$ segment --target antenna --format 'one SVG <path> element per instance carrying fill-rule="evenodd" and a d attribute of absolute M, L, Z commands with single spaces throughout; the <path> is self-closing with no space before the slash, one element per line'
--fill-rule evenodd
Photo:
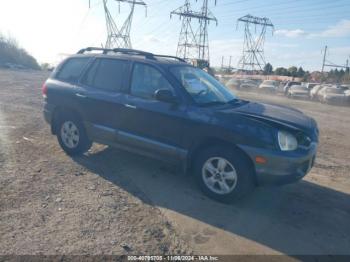
<path fill-rule="evenodd" d="M 104 8 L 106 24 L 107 32 L 107 38 L 106 43 L 104 47 L 107 48 L 127 48 L 131 50 L 132 46 L 130 38 L 130 33 L 135 6 L 136 5 L 141 5 L 147 8 L 146 3 L 141 0 L 115 0 L 113 1 L 118 2 L 119 6 L 119 13 L 120 11 L 120 3 L 128 3 L 130 6 L 130 11 L 128 16 L 119 30 L 116 23 L 112 16 L 107 4 L 108 0 L 102 0 Z M 89 1 L 89 8 L 90 6 L 90 0 Z"/>
<path fill-rule="evenodd" d="M 239 60 L 238 67 L 243 70 L 262 70 L 266 64 L 264 53 L 264 48 L 265 38 L 266 32 L 268 28 L 272 28 L 272 32 L 274 30 L 274 26 L 268 18 L 264 17 L 262 18 L 253 16 L 248 14 L 248 15 L 242 17 L 237 20 L 237 28 L 239 23 L 244 23 L 244 40 L 243 53 L 241 59 Z M 254 27 L 254 33 L 252 33 L 251 28 L 252 24 Z"/>

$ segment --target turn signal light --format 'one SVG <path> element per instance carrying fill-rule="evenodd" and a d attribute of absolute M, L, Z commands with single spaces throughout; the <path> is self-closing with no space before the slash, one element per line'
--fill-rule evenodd
<path fill-rule="evenodd" d="M 267 163 L 267 159 L 261 156 L 256 156 L 255 158 L 255 162 L 259 164 L 266 164 Z"/>

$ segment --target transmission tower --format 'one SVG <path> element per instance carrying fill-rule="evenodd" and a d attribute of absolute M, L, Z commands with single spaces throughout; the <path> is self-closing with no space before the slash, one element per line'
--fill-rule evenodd
<path fill-rule="evenodd" d="M 274 26 L 271 21 L 267 18 L 263 18 L 252 16 L 249 14 L 238 19 L 237 24 L 244 23 L 244 40 L 243 53 L 240 59 L 238 64 L 238 68 L 245 70 L 262 70 L 266 64 L 264 53 L 264 49 L 265 37 L 267 29 L 270 28 L 274 31 Z M 254 27 L 254 31 L 252 33 L 252 27 Z"/>
<path fill-rule="evenodd" d="M 172 11 L 170 15 L 179 15 L 182 20 L 182 24 L 177 50 L 177 56 L 181 57 L 187 60 L 192 59 L 196 59 L 203 60 L 209 62 L 209 54 L 208 31 L 208 25 L 210 21 L 215 21 L 217 25 L 217 20 L 208 8 L 208 0 L 203 0 L 203 5 L 200 12 L 192 11 L 189 0 L 186 0 L 184 5 Z M 199 28 L 195 31 L 194 31 L 191 23 L 192 19 L 198 19 L 199 23 Z"/>
<path fill-rule="evenodd" d="M 107 4 L 108 0 L 103 0 L 107 32 L 107 38 L 105 48 L 132 48 L 130 37 L 130 33 L 135 6 L 136 5 L 141 5 L 146 7 L 145 1 L 139 0 L 115 0 L 113 1 L 118 2 L 119 6 L 119 12 L 120 10 L 120 3 L 129 3 L 130 7 L 130 12 L 123 24 L 121 28 L 119 29 L 115 21 L 112 16 Z M 89 3 L 90 6 L 90 0 Z"/>

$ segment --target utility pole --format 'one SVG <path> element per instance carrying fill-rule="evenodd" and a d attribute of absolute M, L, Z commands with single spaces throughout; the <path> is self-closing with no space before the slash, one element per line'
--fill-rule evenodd
<path fill-rule="evenodd" d="M 229 61 L 229 70 L 231 70 L 231 64 L 232 56 L 230 56 Z"/>
<path fill-rule="evenodd" d="M 222 70 L 224 66 L 224 56 L 222 56 L 221 67 Z"/>
<path fill-rule="evenodd" d="M 263 70 L 264 66 L 266 65 L 264 53 L 264 49 L 265 37 L 267 29 L 270 28 L 274 31 L 274 26 L 269 18 L 263 17 L 256 17 L 248 14 L 248 15 L 242 17 L 237 20 L 237 28 L 239 23 L 244 23 L 244 40 L 243 53 L 241 59 L 239 60 L 238 67 L 243 70 L 248 70 L 252 71 L 257 70 Z M 251 30 L 253 26 L 254 27 L 254 31 Z"/>
<path fill-rule="evenodd" d="M 120 11 L 120 3 L 128 3 L 130 6 L 130 11 L 128 16 L 124 22 L 121 28 L 119 29 L 115 21 L 112 16 L 107 4 L 108 0 L 102 0 L 104 9 L 106 23 L 107 33 L 107 38 L 106 43 L 104 47 L 107 48 L 130 48 L 131 50 L 132 46 L 130 38 L 130 33 L 135 6 L 136 5 L 143 5 L 146 9 L 146 3 L 141 0 L 115 0 L 113 1 L 118 2 Z M 89 2 L 89 9 L 90 7 L 90 0 Z"/>
<path fill-rule="evenodd" d="M 323 61 L 322 68 L 322 72 L 321 70 L 322 74 L 324 72 L 325 62 L 326 62 L 327 48 L 328 48 L 326 44 L 324 51 Z"/>
<path fill-rule="evenodd" d="M 181 57 L 187 60 L 194 59 L 200 60 L 204 61 L 209 64 L 209 55 L 208 32 L 208 25 L 210 21 L 215 21 L 217 25 L 217 20 L 208 8 L 208 0 L 203 0 L 203 4 L 200 12 L 194 11 L 191 8 L 189 0 L 186 0 L 184 5 L 176 9 L 170 13 L 170 16 L 174 15 L 178 15 L 182 20 L 182 24 L 177 50 L 177 56 Z M 192 19 L 197 19 L 199 22 L 199 30 L 193 30 L 192 23 Z"/>
<path fill-rule="evenodd" d="M 345 65 L 341 65 L 330 62 L 332 61 L 327 60 L 327 58 L 328 46 L 325 46 L 323 60 L 322 67 L 322 71 L 321 71 L 323 74 L 325 67 L 341 68 L 347 70 L 349 67 L 349 59 L 347 59 Z"/>

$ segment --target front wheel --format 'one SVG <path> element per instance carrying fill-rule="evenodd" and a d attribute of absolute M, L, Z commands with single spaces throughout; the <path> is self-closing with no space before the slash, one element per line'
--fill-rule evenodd
<path fill-rule="evenodd" d="M 81 121 L 76 116 L 72 116 L 62 115 L 58 121 L 57 138 L 60 145 L 63 150 L 69 155 L 76 155 L 84 153 L 91 148 L 92 142 L 88 138 L 84 127 Z"/>
<path fill-rule="evenodd" d="M 247 159 L 239 152 L 233 148 L 218 147 L 216 148 L 210 148 L 199 154 L 195 162 L 195 173 L 196 179 L 202 191 L 209 197 L 222 202 L 231 202 L 242 197 L 248 193 L 254 188 L 253 177 L 253 170 L 251 165 Z"/>

